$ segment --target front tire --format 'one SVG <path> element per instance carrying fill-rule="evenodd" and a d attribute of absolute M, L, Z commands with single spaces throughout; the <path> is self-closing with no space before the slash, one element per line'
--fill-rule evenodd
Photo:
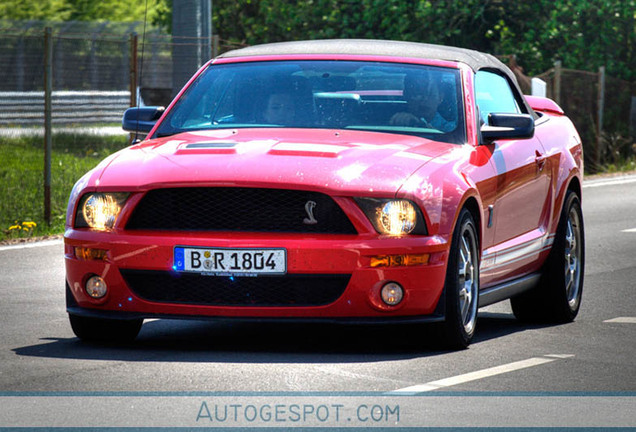
<path fill-rule="evenodd" d="M 448 263 L 445 288 L 446 298 L 446 315 L 442 335 L 442 343 L 449 348 L 456 349 L 464 349 L 469 345 L 475 333 L 476 326 L 479 290 L 479 246 L 477 230 L 473 217 L 467 209 L 463 209 L 460 214 L 453 235 Z"/>
<path fill-rule="evenodd" d="M 532 322 L 543 322 L 566 323 L 574 320 L 579 311 L 582 297 L 585 259 L 585 241 L 583 217 L 579 198 L 576 193 L 568 190 L 561 214 L 553 247 L 545 264 L 539 286 L 533 290 L 511 299 L 511 304 L 513 312 L 518 320 Z"/>
<path fill-rule="evenodd" d="M 76 336 L 84 341 L 107 342 L 117 343 L 130 342 L 135 339 L 139 332 L 143 323 L 143 319 L 129 320 L 121 320 L 92 318 L 69 314 L 69 318 L 72 329 Z"/>

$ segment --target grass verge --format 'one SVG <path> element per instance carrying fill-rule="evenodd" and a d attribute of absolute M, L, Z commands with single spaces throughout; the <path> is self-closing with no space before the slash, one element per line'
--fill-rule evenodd
<path fill-rule="evenodd" d="M 53 138 L 53 149 L 51 157 L 51 225 L 44 222 L 44 139 L 38 136 L 0 137 L 0 241 L 29 237 L 43 236 L 63 233 L 67 203 L 70 192 L 75 182 L 86 172 L 96 166 L 98 162 L 111 153 L 128 145 L 127 135 L 115 136 L 106 136 L 71 134 L 55 134 Z"/>

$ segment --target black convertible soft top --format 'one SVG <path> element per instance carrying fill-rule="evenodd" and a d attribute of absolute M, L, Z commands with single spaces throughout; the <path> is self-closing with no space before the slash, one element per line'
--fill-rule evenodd
<path fill-rule="evenodd" d="M 293 54 L 344 55 L 398 56 L 416 58 L 453 61 L 465 63 L 475 71 L 482 69 L 496 69 L 501 71 L 516 83 L 514 75 L 505 65 L 494 56 L 469 49 L 413 42 L 360 39 L 332 39 L 330 40 L 318 40 L 285 42 L 257 45 L 231 51 L 221 54 L 218 58 L 227 58 L 249 56 L 263 56 Z"/>

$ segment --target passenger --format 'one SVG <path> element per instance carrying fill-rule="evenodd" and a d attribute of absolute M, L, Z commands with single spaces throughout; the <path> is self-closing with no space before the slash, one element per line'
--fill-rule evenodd
<path fill-rule="evenodd" d="M 293 123 L 295 118 L 295 103 L 293 97 L 288 93 L 276 93 L 271 95 L 270 96 L 265 109 L 264 118 L 267 123 L 274 124 L 279 124 L 281 125 Z"/>
<path fill-rule="evenodd" d="M 448 132 L 453 131 L 456 127 L 456 120 L 447 120 L 439 113 L 438 109 L 443 102 L 443 98 L 440 92 L 439 85 L 432 79 L 431 74 L 419 74 L 405 76 L 403 95 L 407 103 L 408 111 L 395 113 L 390 120 L 390 125 L 435 129 L 444 132 Z"/>

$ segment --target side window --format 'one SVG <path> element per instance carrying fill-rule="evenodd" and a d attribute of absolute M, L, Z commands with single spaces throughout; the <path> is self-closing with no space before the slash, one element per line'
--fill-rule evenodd
<path fill-rule="evenodd" d="M 505 78 L 492 72 L 484 71 L 480 71 L 476 73 L 475 82 L 475 87 L 476 101 L 480 114 L 483 123 L 487 123 L 489 113 L 519 113 L 521 112 L 515 99 L 512 89 Z"/>

